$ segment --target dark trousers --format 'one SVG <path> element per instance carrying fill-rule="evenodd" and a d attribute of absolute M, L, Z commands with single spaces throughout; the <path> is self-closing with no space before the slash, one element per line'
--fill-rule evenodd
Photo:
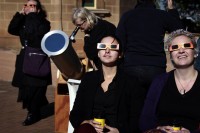
<path fill-rule="evenodd" d="M 151 84 L 151 83 L 156 76 L 162 73 L 166 72 L 166 68 L 151 66 L 134 66 L 130 67 L 122 67 L 122 68 L 126 74 L 127 73 L 129 75 L 134 76 L 138 78 L 140 83 L 146 91 L 148 90 Z"/>
<path fill-rule="evenodd" d="M 47 88 L 46 86 L 42 87 L 31 87 L 25 86 L 22 88 L 20 88 L 20 93 L 19 91 L 20 99 L 18 96 L 18 100 L 23 102 L 23 108 L 25 108 L 29 111 L 28 112 L 36 115 L 40 115 L 40 111 L 41 107 L 48 104 L 48 99 L 47 101 L 46 94 Z"/>

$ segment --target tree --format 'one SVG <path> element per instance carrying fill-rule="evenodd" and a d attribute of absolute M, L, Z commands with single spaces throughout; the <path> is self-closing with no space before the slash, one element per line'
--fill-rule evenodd
<path fill-rule="evenodd" d="M 180 15 L 181 19 L 187 30 L 191 32 L 200 33 L 200 0 L 174 0 L 174 5 L 175 7 L 178 11 Z M 166 1 L 168 0 L 157 0 L 158 4 L 160 8 L 161 9 L 166 10 Z"/>

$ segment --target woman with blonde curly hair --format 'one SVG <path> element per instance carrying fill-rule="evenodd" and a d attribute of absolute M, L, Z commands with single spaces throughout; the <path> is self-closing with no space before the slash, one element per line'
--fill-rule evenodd
<path fill-rule="evenodd" d="M 116 29 L 115 25 L 107 21 L 102 19 L 89 10 L 85 8 L 81 7 L 82 8 L 77 8 L 74 12 L 72 16 L 72 21 L 74 25 L 80 28 L 80 30 L 84 32 L 85 33 L 84 42 L 84 50 L 87 56 L 92 62 L 92 65 L 94 62 L 94 68 L 99 68 L 101 67 L 101 63 L 99 59 L 97 54 L 98 52 L 96 48 L 97 46 L 97 44 L 102 38 L 103 37 L 107 35 L 115 35 L 115 31 Z"/>
<path fill-rule="evenodd" d="M 140 128 L 144 131 L 155 128 L 162 130 L 168 133 L 175 132 L 181 133 L 200 132 L 199 126 L 200 122 L 200 88 L 200 77 L 199 72 L 194 67 L 194 62 L 197 55 L 197 47 L 195 37 L 192 33 L 184 30 L 180 29 L 175 31 L 170 34 L 166 43 L 168 46 L 172 63 L 173 63 L 175 69 L 167 73 L 165 73 L 157 77 L 152 83 L 148 93 L 146 99 L 143 109 L 140 121 Z"/>

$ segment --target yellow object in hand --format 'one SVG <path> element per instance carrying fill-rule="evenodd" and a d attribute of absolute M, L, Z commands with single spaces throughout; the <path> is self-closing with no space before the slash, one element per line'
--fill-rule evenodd
<path fill-rule="evenodd" d="M 94 121 L 99 122 L 102 127 L 104 127 L 105 123 L 105 119 L 98 118 L 94 118 Z"/>
<path fill-rule="evenodd" d="M 182 130 L 181 129 L 181 127 L 175 126 L 173 126 L 173 130 L 176 131 Z"/>

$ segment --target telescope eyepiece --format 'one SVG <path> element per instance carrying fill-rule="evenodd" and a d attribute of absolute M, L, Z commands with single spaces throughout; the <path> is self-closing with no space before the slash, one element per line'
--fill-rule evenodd
<path fill-rule="evenodd" d="M 75 36 L 80 28 L 81 27 L 77 26 L 72 33 L 69 38 L 72 42 L 75 42 Z"/>

